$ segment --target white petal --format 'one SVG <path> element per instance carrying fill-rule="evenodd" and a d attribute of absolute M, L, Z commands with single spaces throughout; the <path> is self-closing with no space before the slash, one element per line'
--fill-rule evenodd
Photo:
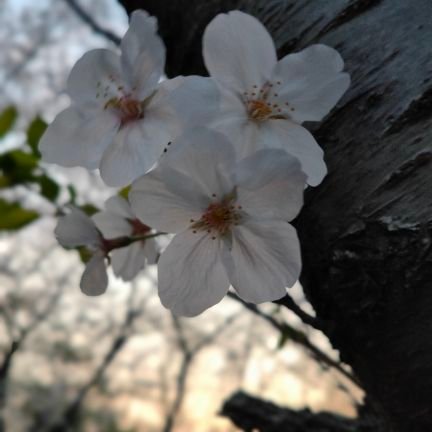
<path fill-rule="evenodd" d="M 141 100 L 149 96 L 156 86 L 164 70 L 165 58 L 165 47 L 160 37 L 156 34 L 157 30 L 156 19 L 150 16 L 143 10 L 132 12 L 130 26 L 122 40 L 121 45 L 121 59 L 123 72 L 128 82 L 131 87 L 136 87 L 134 93 Z"/>
<path fill-rule="evenodd" d="M 100 168 L 101 177 L 108 186 L 116 187 L 120 187 L 128 185 L 135 179 L 147 172 L 155 163 L 162 152 L 166 143 L 157 135 L 152 136 L 147 132 L 151 126 L 151 120 L 147 119 L 146 120 L 138 121 L 131 123 L 121 128 L 111 144 L 104 153 L 101 161 Z"/>
<path fill-rule="evenodd" d="M 260 126 L 253 122 L 246 119 L 237 120 L 233 119 L 217 126 L 217 130 L 221 132 L 232 142 L 238 159 L 242 159 L 256 152 L 256 151 L 264 146 L 265 142 L 261 142 L 260 133 Z"/>
<path fill-rule="evenodd" d="M 271 37 L 263 25 L 253 17 L 239 11 L 234 11 L 227 14 L 220 14 L 210 22 L 204 33 L 203 40 L 203 52 L 206 66 L 212 77 L 239 92 L 252 89 L 253 85 L 260 86 L 269 79 L 277 60 L 274 45 Z"/>
<path fill-rule="evenodd" d="M 278 89 L 279 101 L 288 102 L 295 111 L 287 111 L 296 122 L 311 121 L 319 121 L 331 110 L 349 86 L 351 77 L 346 73 L 342 73 L 343 61 L 338 52 L 329 46 L 317 44 L 309 47 L 298 53 L 288 55 L 279 61 L 275 69 L 272 81 L 282 81 L 282 87 Z"/>
<path fill-rule="evenodd" d="M 143 252 L 149 265 L 154 264 L 156 264 L 159 256 L 160 247 L 159 247 L 157 242 L 153 239 L 148 239 L 143 242 L 144 246 Z"/>
<path fill-rule="evenodd" d="M 48 127 L 40 141 L 39 147 L 44 161 L 50 163 L 54 163 L 68 167 L 81 166 L 90 169 L 94 169 L 98 167 L 101 157 L 103 153 L 114 137 L 118 127 L 117 119 L 113 115 L 107 111 L 99 110 L 88 112 L 84 112 L 75 107 L 71 107 L 59 113 L 52 123 Z"/>
<path fill-rule="evenodd" d="M 84 54 L 77 62 L 72 69 L 67 82 L 67 92 L 74 102 L 81 104 L 87 103 L 93 105 L 104 106 L 109 99 L 118 95 L 118 86 L 124 86 L 120 64 L 120 57 L 115 53 L 106 49 L 95 49 Z"/>
<path fill-rule="evenodd" d="M 95 253 L 86 266 L 80 282 L 80 287 L 83 293 L 89 296 L 97 296 L 102 294 L 106 291 L 108 283 L 108 278 L 106 270 L 104 254 L 100 253 Z"/>
<path fill-rule="evenodd" d="M 205 233 L 198 233 L 194 234 L 189 230 L 176 236 L 161 256 L 158 265 L 158 286 L 159 294 L 162 304 L 176 315 L 187 316 L 195 316 L 219 302 L 225 295 L 229 287 L 229 283 L 226 272 L 222 264 L 223 245 L 219 239 L 213 240 Z"/>
<path fill-rule="evenodd" d="M 231 283 L 241 298 L 248 302 L 257 303 L 276 300 L 286 295 L 286 287 L 291 287 L 298 279 L 301 267 L 301 261 L 299 243 L 295 229 L 286 222 L 265 220 L 259 221 L 249 221 L 233 229 L 232 256 L 234 264 L 232 272 L 229 276 Z"/>
<path fill-rule="evenodd" d="M 198 220 L 208 204 L 206 197 L 201 195 L 199 187 L 195 184 L 186 176 L 167 167 L 162 169 L 158 167 L 133 183 L 129 195 L 129 199 L 134 213 L 145 224 L 163 232 L 169 232 L 173 233 L 182 231 L 191 224 L 190 219 Z"/>
<path fill-rule="evenodd" d="M 96 225 L 106 239 L 111 239 L 119 237 L 128 236 L 132 233 L 132 228 L 130 224 L 126 219 L 121 216 L 105 211 L 95 213 L 92 217 Z"/>
<path fill-rule="evenodd" d="M 186 132 L 169 146 L 167 154 L 160 161 L 161 168 L 170 167 L 194 180 L 201 190 L 202 194 L 210 198 L 213 196 L 220 197 L 231 192 L 233 187 L 229 179 L 228 175 L 234 163 L 235 157 L 235 153 L 231 144 L 224 135 L 206 128 L 196 128 Z"/>
<path fill-rule="evenodd" d="M 126 199 L 119 195 L 115 195 L 106 200 L 104 205 L 106 210 L 113 214 L 117 215 L 126 219 L 134 219 L 135 217 L 133 213 L 129 203 Z"/>
<path fill-rule="evenodd" d="M 311 134 L 303 127 L 293 122 L 286 120 L 268 120 L 261 126 L 259 140 L 261 147 L 276 148 L 280 148 L 285 150 L 300 161 L 303 172 L 307 175 L 307 183 L 312 186 L 320 184 L 327 172 L 326 165 L 323 158 L 323 152 Z"/>
<path fill-rule="evenodd" d="M 129 246 L 113 250 L 111 253 L 111 262 L 114 274 L 119 277 L 120 277 L 125 281 L 129 281 L 133 279 L 145 265 L 145 258 L 143 244 L 140 242 L 135 242 Z"/>
<path fill-rule="evenodd" d="M 218 88 L 216 84 L 212 79 L 196 76 L 184 77 L 180 85 L 172 91 L 166 93 L 165 101 L 175 110 L 175 114 L 180 118 L 182 129 L 208 125 L 219 113 L 220 96 Z"/>
<path fill-rule="evenodd" d="M 303 204 L 303 194 L 306 178 L 297 159 L 283 150 L 271 149 L 265 149 L 257 152 L 240 162 L 236 167 L 237 203 L 242 206 L 243 210 L 247 213 L 259 218 L 272 217 L 289 221 L 297 215 Z"/>
<path fill-rule="evenodd" d="M 71 207 L 69 213 L 59 218 L 55 231 L 55 236 L 60 244 L 66 247 L 91 246 L 95 246 L 99 245 L 101 238 L 100 234 L 91 218 L 90 218 L 83 212 L 77 208 Z"/>

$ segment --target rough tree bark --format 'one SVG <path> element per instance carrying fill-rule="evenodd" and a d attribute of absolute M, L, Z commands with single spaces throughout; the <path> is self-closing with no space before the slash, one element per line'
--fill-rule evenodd
<path fill-rule="evenodd" d="M 258 17 L 272 33 L 281 56 L 318 42 L 333 46 L 341 52 L 352 79 L 352 85 L 335 110 L 319 125 L 310 126 L 325 151 L 329 174 L 322 185 L 306 191 L 306 204 L 296 222 L 302 246 L 304 266 L 301 279 L 308 296 L 324 326 L 324 331 L 341 354 L 343 361 L 350 364 L 367 392 L 369 402 L 384 421 L 386 431 L 432 431 L 432 144 L 432 2 L 428 0 L 334 0 L 330 1 L 292 0 L 120 0 L 129 13 L 136 8 L 142 8 L 157 16 L 168 51 L 168 75 L 205 73 L 201 56 L 200 40 L 203 28 L 216 13 L 233 9 L 241 9 Z"/>

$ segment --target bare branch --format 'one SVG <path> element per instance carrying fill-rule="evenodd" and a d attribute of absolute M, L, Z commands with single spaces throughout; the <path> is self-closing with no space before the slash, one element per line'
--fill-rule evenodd
<path fill-rule="evenodd" d="M 340 363 L 330 357 L 310 341 L 306 334 L 298 330 L 286 323 L 280 323 L 273 317 L 266 314 L 255 305 L 246 302 L 233 293 L 229 292 L 228 296 L 234 300 L 242 304 L 247 309 L 258 316 L 259 316 L 283 334 L 288 334 L 290 340 L 304 347 L 320 362 L 325 365 L 335 369 L 359 387 L 361 386 L 357 378 L 343 367 Z"/>
<path fill-rule="evenodd" d="M 123 348 L 128 340 L 134 321 L 142 314 L 142 310 L 133 308 L 133 301 L 131 300 L 135 295 L 135 288 L 133 285 L 128 303 L 127 311 L 119 333 L 114 339 L 109 349 L 98 366 L 93 373 L 88 381 L 81 388 L 75 397 L 63 412 L 59 421 L 47 430 L 50 432 L 63 432 L 67 431 L 76 424 L 81 407 L 84 400 L 91 388 L 98 384 L 110 365 Z M 40 430 L 41 425 L 37 423 L 33 425 L 31 432 L 35 432 Z"/>
<path fill-rule="evenodd" d="M 173 326 L 176 332 L 177 342 L 182 354 L 182 359 L 176 383 L 175 397 L 168 414 L 167 413 L 165 424 L 162 430 L 164 432 L 171 432 L 178 414 L 181 408 L 186 392 L 186 384 L 190 369 L 197 354 L 204 348 L 213 342 L 238 316 L 237 314 L 229 317 L 225 320 L 211 333 L 205 336 L 192 347 L 188 342 L 179 318 L 172 315 Z"/>
<path fill-rule="evenodd" d="M 319 320 L 311 315 L 307 313 L 300 307 L 297 304 L 291 296 L 288 293 L 286 296 L 278 300 L 274 301 L 274 303 L 281 305 L 292 311 L 297 317 L 301 319 L 302 322 L 313 327 L 318 330 L 323 330 Z"/>
<path fill-rule="evenodd" d="M 229 398 L 223 406 L 221 414 L 229 419 L 242 430 L 247 431 L 273 432 L 276 431 L 295 431 L 320 432 L 324 431 L 341 432 L 368 431 L 383 432 L 383 430 L 378 422 L 364 421 L 360 419 L 350 419 L 337 414 L 325 412 L 313 413 L 309 409 L 297 410 L 280 407 L 272 403 L 251 396 L 242 392 L 238 392 Z"/>
<path fill-rule="evenodd" d="M 81 20 L 85 23 L 96 33 L 101 35 L 116 45 L 120 45 L 121 38 L 111 31 L 103 27 L 97 23 L 91 15 L 74 0 L 64 0 L 66 4 L 70 7 Z"/>

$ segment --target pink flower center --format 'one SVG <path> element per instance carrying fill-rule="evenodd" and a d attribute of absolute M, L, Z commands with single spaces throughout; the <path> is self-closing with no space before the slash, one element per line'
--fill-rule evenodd
<path fill-rule="evenodd" d="M 232 197 L 228 197 L 219 202 L 211 203 L 198 221 L 191 220 L 193 232 L 200 231 L 206 231 L 209 233 L 214 233 L 212 239 L 216 239 L 215 235 L 224 236 L 229 232 L 233 225 L 238 225 L 242 217 L 240 211 L 242 207 L 234 204 L 234 200 Z"/>
<path fill-rule="evenodd" d="M 144 118 L 144 111 L 143 104 L 139 101 L 134 99 L 127 96 L 123 96 L 121 97 L 114 97 L 107 101 L 105 105 L 105 109 L 111 108 L 115 110 L 120 119 L 122 126 L 133 121 L 139 120 Z"/>
<path fill-rule="evenodd" d="M 285 101 L 281 101 L 279 95 L 274 87 L 282 85 L 281 81 L 276 81 L 276 83 L 266 82 L 260 89 L 258 85 L 252 85 L 252 91 L 245 91 L 243 94 L 243 98 L 248 115 L 251 120 L 258 122 L 264 121 L 270 119 L 288 119 L 290 116 L 289 111 L 293 112 L 295 108 Z"/>
<path fill-rule="evenodd" d="M 250 118 L 257 121 L 264 120 L 271 116 L 272 112 L 272 108 L 263 100 L 252 100 L 248 102 L 248 113 Z"/>

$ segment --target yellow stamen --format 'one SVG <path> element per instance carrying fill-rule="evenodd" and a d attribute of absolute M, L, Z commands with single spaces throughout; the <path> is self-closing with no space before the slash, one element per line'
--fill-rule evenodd
<path fill-rule="evenodd" d="M 262 100 L 252 100 L 248 102 L 248 110 L 249 116 L 251 119 L 259 121 L 267 119 L 271 114 L 272 112 L 272 108 L 268 106 L 266 102 Z"/>

